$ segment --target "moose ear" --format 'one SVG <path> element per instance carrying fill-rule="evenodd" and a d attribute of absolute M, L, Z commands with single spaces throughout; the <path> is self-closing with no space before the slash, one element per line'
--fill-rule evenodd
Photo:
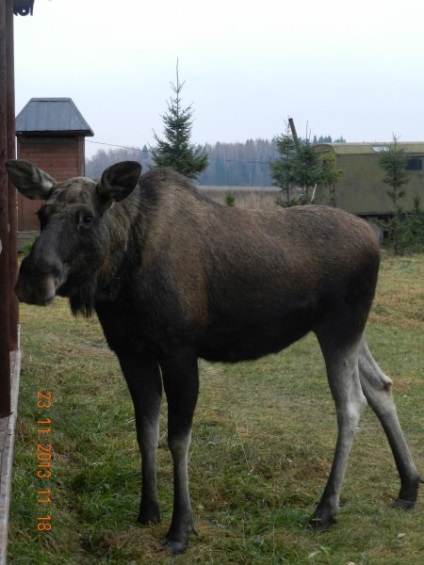
<path fill-rule="evenodd" d="M 53 192 L 56 182 L 51 176 L 39 169 L 29 162 L 22 160 L 7 160 L 5 165 L 9 175 L 17 189 L 25 196 L 30 199 L 36 199 L 47 200 Z"/>
<path fill-rule="evenodd" d="M 97 187 L 97 193 L 106 210 L 113 202 L 118 202 L 129 196 L 135 188 L 139 179 L 141 173 L 142 167 L 138 162 L 132 161 L 123 161 L 108 167 L 103 173 L 99 184 Z"/>

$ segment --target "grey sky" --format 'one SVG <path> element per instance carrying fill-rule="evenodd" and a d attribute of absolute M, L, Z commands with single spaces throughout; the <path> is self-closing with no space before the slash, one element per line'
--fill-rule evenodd
<path fill-rule="evenodd" d="M 424 54 L 424 2 L 420 0 L 357 0 L 353 2 L 302 0 L 287 2 L 280 0 L 215 0 L 209 3 L 196 0 L 122 0 L 35 0 L 33 17 L 15 17 L 15 55 L 16 111 L 20 111 L 30 98 L 63 96 L 72 98 L 96 134 L 92 141 L 128 146 L 141 146 L 153 142 L 152 130 L 162 135 L 162 115 L 171 96 L 170 82 L 175 82 L 175 66 L 179 58 L 180 79 L 186 82 L 182 92 L 183 107 L 193 103 L 194 114 L 193 141 L 200 143 L 233 142 L 259 138 L 270 139 L 283 131 L 287 117 L 293 116 L 300 135 L 304 136 L 308 127 L 312 135 L 344 136 L 347 141 L 388 141 L 394 133 L 403 141 L 424 140 L 422 105 L 424 98 L 424 79 L 421 66 Z M 102 146 L 87 142 L 87 156 L 92 154 Z"/>

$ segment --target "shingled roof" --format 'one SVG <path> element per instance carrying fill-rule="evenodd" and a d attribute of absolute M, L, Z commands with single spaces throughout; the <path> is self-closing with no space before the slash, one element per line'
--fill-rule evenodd
<path fill-rule="evenodd" d="M 32 98 L 21 111 L 16 118 L 16 134 L 49 132 L 52 133 L 76 133 L 92 137 L 94 133 L 81 114 L 71 98 Z"/>

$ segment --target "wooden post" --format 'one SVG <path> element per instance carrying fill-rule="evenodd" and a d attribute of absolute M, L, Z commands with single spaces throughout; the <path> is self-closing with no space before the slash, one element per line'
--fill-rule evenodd
<path fill-rule="evenodd" d="M 9 307 L 10 333 L 9 342 L 10 350 L 16 350 L 18 347 L 18 301 L 14 291 L 14 287 L 17 277 L 17 254 L 18 250 L 17 235 L 17 204 L 16 189 L 9 178 L 8 185 L 8 206 L 9 228 Z M 13 0 L 6 0 L 6 42 L 7 49 L 6 54 L 7 58 L 6 62 L 7 66 L 7 91 L 6 95 L 7 109 L 7 140 L 8 144 L 7 149 L 8 159 L 16 158 L 15 117 L 14 67 L 14 31 Z"/>
<path fill-rule="evenodd" d="M 8 199 L 8 179 L 4 164 L 8 156 L 8 148 L 7 125 L 8 120 L 7 111 L 7 82 L 9 78 L 7 66 L 7 41 L 6 18 L 6 3 L 2 1 L 0 5 L 0 238 L 3 245 L 3 249 L 0 255 L 0 418 L 10 414 L 10 307 L 9 258 L 9 222 Z"/>
<path fill-rule="evenodd" d="M 293 118 L 289 118 L 288 122 L 290 127 L 295 145 L 297 151 L 299 151 L 300 145 L 299 140 L 295 126 Z"/>

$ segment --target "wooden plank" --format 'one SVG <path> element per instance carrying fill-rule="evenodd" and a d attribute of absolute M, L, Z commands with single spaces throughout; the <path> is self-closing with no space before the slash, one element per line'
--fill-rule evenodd
<path fill-rule="evenodd" d="M 9 230 L 9 244 L 8 246 L 9 258 L 9 347 L 10 351 L 17 349 L 18 339 L 18 320 L 19 314 L 18 301 L 14 291 L 15 282 L 17 278 L 17 211 L 16 190 L 9 178 L 8 181 L 8 208 Z M 13 0 L 6 0 L 6 53 L 7 77 L 6 107 L 7 117 L 7 153 L 8 159 L 16 158 L 15 119 L 15 99 L 14 76 L 14 31 Z"/>
<path fill-rule="evenodd" d="M 20 349 L 11 353 L 11 405 L 12 411 L 9 417 L 0 418 L 0 565 L 6 565 L 7 561 L 7 550 L 9 519 L 9 513 L 11 494 L 13 454 L 17 415 L 18 393 L 19 389 L 21 358 Z"/>
<path fill-rule="evenodd" d="M 0 2 L 0 237 L 4 248 L 0 256 L 0 417 L 10 415 L 10 347 L 9 343 L 10 337 L 10 297 L 9 292 L 10 288 L 9 275 L 9 230 L 8 207 L 8 179 L 4 164 L 8 155 L 7 120 L 7 82 L 8 78 L 7 59 L 6 6 L 6 2 Z"/>

